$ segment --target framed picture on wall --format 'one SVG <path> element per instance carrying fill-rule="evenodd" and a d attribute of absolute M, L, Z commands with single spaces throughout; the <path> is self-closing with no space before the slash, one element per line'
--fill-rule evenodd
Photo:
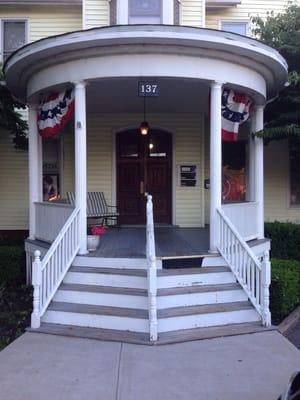
<path fill-rule="evenodd" d="M 57 174 L 43 174 L 43 201 L 51 201 L 58 200 L 60 197 L 59 182 L 59 175 Z"/>

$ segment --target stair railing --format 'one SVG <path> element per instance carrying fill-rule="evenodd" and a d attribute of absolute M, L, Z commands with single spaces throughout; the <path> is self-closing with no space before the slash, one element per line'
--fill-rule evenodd
<path fill-rule="evenodd" d="M 267 326 L 271 326 L 271 316 L 269 308 L 269 289 L 271 278 L 271 272 L 269 257 L 267 250 L 260 261 L 245 241 L 225 214 L 222 209 L 217 209 L 219 228 L 219 242 L 218 249 L 231 269 L 236 278 L 246 293 L 249 299 L 262 318 L 263 325 Z"/>
<path fill-rule="evenodd" d="M 34 254 L 35 257 L 32 268 L 33 300 L 33 311 L 31 317 L 31 327 L 36 329 L 40 327 L 40 321 L 48 306 L 65 276 L 75 257 L 79 249 L 79 236 L 78 232 L 79 208 L 75 208 L 70 216 L 42 260 L 40 258 L 40 251 L 36 250 Z"/>
<path fill-rule="evenodd" d="M 146 230 L 146 249 L 147 267 L 148 289 L 148 303 L 149 321 L 150 341 L 156 341 L 158 336 L 157 329 L 157 268 L 155 246 L 154 226 L 153 213 L 153 209 L 152 196 L 148 194 L 147 196 L 146 213 L 146 219 L 147 223 Z"/>

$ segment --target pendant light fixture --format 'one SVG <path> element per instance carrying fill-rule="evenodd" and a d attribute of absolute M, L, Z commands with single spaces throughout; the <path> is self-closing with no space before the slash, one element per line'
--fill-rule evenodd
<path fill-rule="evenodd" d="M 141 135 L 147 135 L 149 133 L 150 127 L 147 121 L 146 120 L 146 96 L 144 96 L 144 118 L 143 122 L 141 122 L 139 129 Z"/>

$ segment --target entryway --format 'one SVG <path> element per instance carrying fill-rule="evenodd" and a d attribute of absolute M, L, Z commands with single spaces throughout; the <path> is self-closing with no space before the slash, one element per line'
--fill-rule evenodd
<path fill-rule="evenodd" d="M 144 136 L 139 133 L 138 129 L 132 129 L 117 133 L 117 204 L 120 215 L 120 224 L 144 224 L 146 217 L 146 201 L 145 192 L 153 195 L 154 215 L 154 219 L 155 223 L 160 223 L 171 224 L 172 216 L 172 138 L 170 133 L 157 129 L 151 129 L 148 135 Z"/>

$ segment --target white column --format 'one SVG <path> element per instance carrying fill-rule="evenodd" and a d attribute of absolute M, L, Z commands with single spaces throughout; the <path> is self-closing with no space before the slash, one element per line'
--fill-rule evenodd
<path fill-rule="evenodd" d="M 40 141 L 37 124 L 37 105 L 33 104 L 29 104 L 28 111 L 29 140 L 29 148 L 28 152 L 29 160 L 29 239 L 35 239 L 36 226 L 36 222 L 35 207 L 34 203 L 40 201 L 40 194 L 39 194 L 41 185 L 39 181 L 40 177 L 40 158 L 39 154 L 40 146 Z"/>
<path fill-rule="evenodd" d="M 219 239 L 219 232 L 217 214 L 217 208 L 221 208 L 222 196 L 222 151 L 221 128 L 221 109 L 222 87 L 222 83 L 218 82 L 213 82 L 211 85 L 210 112 L 210 252 L 216 252 Z"/>
<path fill-rule="evenodd" d="M 174 0 L 164 0 L 162 3 L 162 24 L 171 25 L 175 24 L 174 23 Z"/>
<path fill-rule="evenodd" d="M 79 254 L 87 254 L 87 213 L 86 208 L 87 186 L 87 158 L 86 151 L 87 153 L 86 136 L 86 85 L 84 81 L 74 82 L 75 96 L 75 191 L 76 207 L 80 208 L 79 219 Z"/>
<path fill-rule="evenodd" d="M 43 143 L 42 138 L 39 134 L 38 136 L 38 165 L 39 163 L 38 170 L 39 175 L 38 182 L 39 180 L 38 197 L 38 201 L 42 202 L 43 200 Z"/>
<path fill-rule="evenodd" d="M 251 118 L 250 136 L 249 139 L 249 153 L 248 158 L 249 156 L 248 173 L 248 179 L 247 196 L 247 200 L 250 201 L 255 201 L 255 140 L 253 136 L 254 131 L 255 133 L 256 125 L 256 114 L 254 111 Z"/>
<path fill-rule="evenodd" d="M 258 203 L 257 222 L 258 220 L 258 238 L 260 239 L 264 238 L 264 146 L 262 138 L 255 137 L 254 140 L 254 201 Z M 255 132 L 262 130 L 264 126 L 264 106 L 256 106 L 254 111 L 255 117 Z"/>
<path fill-rule="evenodd" d="M 120 25 L 127 25 L 129 22 L 128 0 L 117 0 L 117 24 Z"/>

